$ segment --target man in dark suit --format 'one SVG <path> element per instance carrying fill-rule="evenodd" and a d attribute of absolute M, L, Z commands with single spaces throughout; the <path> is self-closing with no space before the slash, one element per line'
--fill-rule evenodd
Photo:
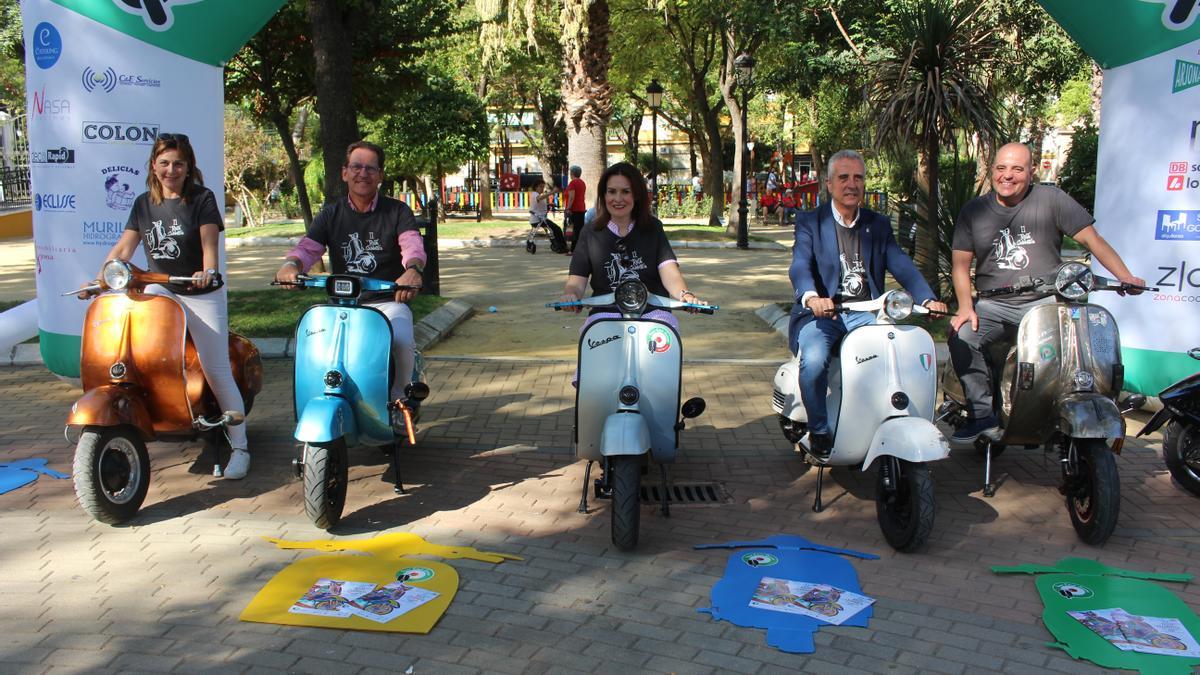
<path fill-rule="evenodd" d="M 790 348 L 801 356 L 800 373 L 801 396 L 807 413 L 811 450 L 817 458 L 827 458 L 833 446 L 826 409 L 827 372 L 833 349 L 850 330 L 873 322 L 875 314 L 867 312 L 836 313 L 834 304 L 874 299 L 883 294 L 885 273 L 889 272 L 914 297 L 914 301 L 941 312 L 947 312 L 946 305 L 939 301 L 912 261 L 898 246 L 888 217 L 861 207 L 865 189 L 865 161 L 856 151 L 842 150 L 830 156 L 826 180 L 831 202 L 797 216 L 792 263 L 789 272 L 794 291 L 789 334 Z"/>

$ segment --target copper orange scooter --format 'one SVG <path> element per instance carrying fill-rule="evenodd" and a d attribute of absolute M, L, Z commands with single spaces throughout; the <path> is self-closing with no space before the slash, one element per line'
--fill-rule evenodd
<path fill-rule="evenodd" d="M 159 439 L 186 440 L 205 435 L 216 453 L 214 475 L 220 475 L 220 454 L 225 426 L 243 423 L 243 414 L 221 411 L 204 375 L 188 330 L 185 309 L 174 298 L 143 293 L 148 284 L 190 283 L 193 279 L 148 272 L 121 260 L 109 260 L 102 269 L 101 279 L 71 293 L 86 298 L 99 294 L 88 310 L 83 329 L 80 371 L 84 394 L 73 406 L 67 420 L 67 431 L 78 430 L 73 472 L 75 490 L 80 506 L 98 521 L 116 525 L 135 517 L 146 496 L 150 477 L 150 465 L 145 443 Z M 233 374 L 248 413 L 262 385 L 262 365 L 258 349 L 246 338 L 230 332 L 229 347 Z"/>

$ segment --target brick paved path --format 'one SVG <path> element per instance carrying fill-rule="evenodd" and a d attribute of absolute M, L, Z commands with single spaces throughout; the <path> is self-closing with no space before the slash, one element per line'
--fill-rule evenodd
<path fill-rule="evenodd" d="M 248 427 L 255 458 L 251 477 L 240 483 L 214 480 L 196 444 L 155 444 L 150 449 L 156 474 L 143 513 L 131 527 L 114 528 L 92 522 L 75 506 L 70 481 L 44 479 L 0 497 L 0 632 L 0 671 L 22 673 L 120 671 L 314 672 L 476 672 L 975 672 L 1090 671 L 1090 667 L 1048 649 L 1031 577 L 991 575 L 988 566 L 1082 555 L 1127 568 L 1168 572 L 1199 571 L 1189 557 L 1200 548 L 1200 502 L 1172 486 L 1152 446 L 1131 443 L 1118 461 L 1124 494 L 1119 530 L 1103 550 L 1077 544 L 1056 489 L 1056 467 L 1035 451 L 1011 450 L 996 462 L 1003 484 L 994 500 L 980 497 L 981 468 L 971 456 L 960 454 L 936 467 L 939 519 L 925 553 L 897 555 L 885 545 L 875 523 L 871 478 L 836 470 L 826 488 L 827 512 L 810 512 L 814 476 L 793 456 L 768 412 L 771 367 L 694 364 L 685 371 L 685 394 L 706 396 L 710 410 L 689 428 L 675 479 L 720 479 L 734 497 L 728 506 L 675 508 L 669 521 L 648 508 L 643 515 L 643 546 L 635 554 L 618 553 L 610 545 L 606 504 L 585 517 L 575 513 L 583 467 L 570 456 L 570 364 L 455 359 L 430 362 L 434 395 L 427 404 L 420 446 L 404 463 L 408 497 L 392 495 L 382 454 L 370 449 L 352 450 L 351 482 L 342 535 L 366 536 L 391 529 L 416 532 L 432 540 L 524 555 L 525 561 L 499 565 L 455 560 L 462 587 L 447 614 L 429 635 L 411 636 L 245 624 L 235 620 L 251 595 L 287 563 L 312 553 L 275 550 L 259 534 L 306 539 L 321 536 L 304 519 L 298 483 L 290 477 L 290 361 L 267 362 L 266 383 Z M 765 646 L 763 633 L 697 615 L 728 554 L 692 551 L 692 544 L 763 537 L 779 533 L 796 533 L 825 544 L 879 553 L 879 561 L 855 561 L 865 592 L 879 599 L 869 628 L 822 629 L 814 655 L 789 655 Z M 61 422 L 76 392 L 38 368 L 0 369 L 0 461 L 47 456 L 53 468 L 69 471 L 72 451 L 61 438 Z M 1171 589 L 1200 608 L 1200 583 Z"/>

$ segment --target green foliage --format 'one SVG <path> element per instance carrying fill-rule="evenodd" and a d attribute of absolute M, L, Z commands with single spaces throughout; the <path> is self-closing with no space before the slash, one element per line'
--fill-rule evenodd
<path fill-rule="evenodd" d="M 304 183 L 314 212 L 319 210 L 324 201 L 324 184 L 325 180 L 323 159 L 321 151 L 317 149 L 304 168 Z"/>
<path fill-rule="evenodd" d="M 652 173 L 657 173 L 659 177 L 659 183 L 663 182 L 663 177 L 670 167 L 670 161 L 660 156 L 656 158 L 651 152 L 639 152 L 638 155 L 636 165 L 643 175 L 648 177 Z"/>
<path fill-rule="evenodd" d="M 20 114 L 24 111 L 25 105 L 24 53 L 23 32 L 20 7 L 16 0 L 0 0 L 0 110 L 5 110 L 13 114 Z"/>
<path fill-rule="evenodd" d="M 1090 212 L 1094 209 L 1099 134 L 1095 126 L 1090 120 L 1076 131 L 1059 177 L 1059 186 Z"/>
<path fill-rule="evenodd" d="M 1057 100 L 1050 110 L 1059 126 L 1069 127 L 1077 123 L 1092 120 L 1092 75 L 1089 68 L 1083 71 L 1063 85 Z"/>
<path fill-rule="evenodd" d="M 712 196 L 705 196 L 699 200 L 685 193 L 681 202 L 677 196 L 674 188 L 662 188 L 660 192 L 658 207 L 658 217 L 663 218 L 705 218 L 710 214 L 712 203 Z"/>
<path fill-rule="evenodd" d="M 367 138 L 383 147 L 387 156 L 386 172 L 390 176 L 432 175 L 439 176 L 456 169 L 470 160 L 481 158 L 487 154 L 490 131 L 483 104 L 473 93 L 460 90 L 449 80 L 434 77 L 427 86 L 409 97 L 399 106 L 384 117 L 363 123 Z"/>
<path fill-rule="evenodd" d="M 937 279 L 927 278 L 936 293 L 945 298 L 951 298 L 953 285 L 950 274 L 951 268 L 953 231 L 958 215 L 966 204 L 980 194 L 975 182 L 976 159 L 969 154 L 962 156 L 950 156 L 941 158 L 939 176 L 939 207 L 936 213 L 937 221 L 932 229 L 936 232 L 937 258 Z M 926 228 L 928 223 L 926 215 L 927 193 L 912 182 L 910 186 L 914 200 L 897 202 L 902 225 L 916 222 L 919 228 Z M 907 252 L 914 249 L 910 227 L 901 226 L 898 233 L 898 241 Z"/>
<path fill-rule="evenodd" d="M 229 330 L 248 337 L 287 337 L 293 335 L 300 316 L 309 306 L 325 302 L 324 293 L 311 291 L 291 291 L 274 288 L 260 291 L 230 291 L 228 300 Z M 428 295 L 419 295 L 409 303 L 415 322 L 446 302 L 444 297 Z"/>

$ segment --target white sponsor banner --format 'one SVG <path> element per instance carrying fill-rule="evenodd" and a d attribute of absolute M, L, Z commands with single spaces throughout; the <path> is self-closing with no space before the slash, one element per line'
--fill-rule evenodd
<path fill-rule="evenodd" d="M 51 371 L 67 376 L 78 376 L 79 337 L 87 303 L 60 294 L 94 279 L 107 253 L 122 233 L 135 197 L 146 190 L 149 153 L 158 132 L 186 133 L 196 151 L 198 164 L 223 211 L 223 71 L 150 45 L 52 2 L 22 2 L 24 34 L 27 53 L 26 78 L 38 307 L 43 357 Z M 134 263 L 145 265 L 140 247 Z"/>
<path fill-rule="evenodd" d="M 1160 290 L 1134 299 L 1099 293 L 1091 299 L 1108 307 L 1118 320 L 1127 366 L 1127 380 L 1153 394 L 1172 379 L 1192 372 L 1179 354 L 1200 345 L 1200 40 L 1105 72 L 1103 94 L 1095 208 L 1096 227 L 1120 254 L 1132 272 Z M 1111 276 L 1097 263 L 1093 263 L 1099 273 Z"/>

